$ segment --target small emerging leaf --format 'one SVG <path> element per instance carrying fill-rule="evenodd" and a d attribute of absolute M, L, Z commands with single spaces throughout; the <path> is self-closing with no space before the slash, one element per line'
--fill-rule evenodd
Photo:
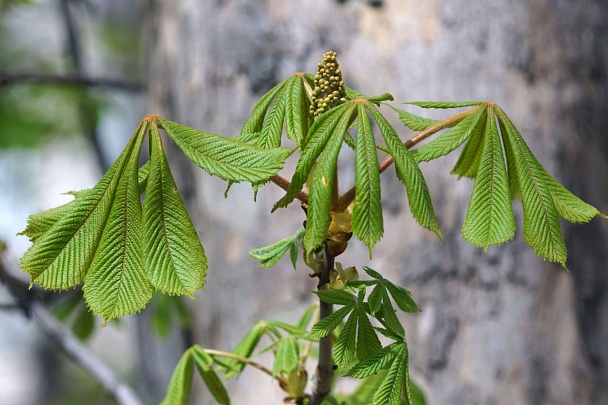
<path fill-rule="evenodd" d="M 285 238 L 271 245 L 262 248 L 252 249 L 249 253 L 251 257 L 260 261 L 259 267 L 273 267 L 287 251 L 290 250 L 290 257 L 295 270 L 295 263 L 297 259 L 298 246 L 303 236 L 305 231 L 302 226 L 296 233 L 295 235 Z"/>
<path fill-rule="evenodd" d="M 187 405 L 189 399 L 193 373 L 193 358 L 191 349 L 188 349 L 181 358 L 175 368 L 168 386 L 166 395 L 160 405 Z"/>

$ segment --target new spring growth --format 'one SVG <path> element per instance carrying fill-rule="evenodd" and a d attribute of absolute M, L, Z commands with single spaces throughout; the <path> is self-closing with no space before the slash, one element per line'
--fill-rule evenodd
<path fill-rule="evenodd" d="M 314 116 L 319 116 L 330 109 L 346 101 L 344 83 L 339 65 L 336 58 L 336 52 L 331 51 L 324 54 L 323 59 L 318 65 L 318 70 L 314 80 L 314 89 L 312 93 L 312 103 L 310 107 L 310 113 Z"/>

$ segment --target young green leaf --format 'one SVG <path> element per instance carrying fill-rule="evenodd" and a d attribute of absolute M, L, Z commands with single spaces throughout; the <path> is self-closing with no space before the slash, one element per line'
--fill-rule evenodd
<path fill-rule="evenodd" d="M 504 123 L 504 119 L 500 119 L 500 114 L 497 109 L 497 116 L 499 116 L 498 122 L 503 142 L 506 157 L 508 174 L 509 185 L 510 195 L 511 200 L 521 198 L 521 187 L 519 183 L 519 176 L 517 172 L 517 166 L 515 161 L 514 152 L 511 145 L 506 138 L 507 136 L 507 129 Z M 513 126 L 512 130 L 516 130 Z"/>
<path fill-rule="evenodd" d="M 343 104 L 322 115 L 315 121 L 305 141 L 306 143 L 299 159 L 289 187 L 285 196 L 278 201 L 273 208 L 273 211 L 279 208 L 285 207 L 293 201 L 306 182 L 311 171 L 315 165 L 317 159 L 324 150 L 327 144 L 334 133 L 334 129 L 340 120 L 344 109 L 349 105 Z"/>
<path fill-rule="evenodd" d="M 408 370 L 407 347 L 403 344 L 402 344 L 382 384 L 374 396 L 374 404 L 401 405 L 403 395 L 405 392 L 410 403 L 409 388 L 409 380 L 406 374 Z"/>
<path fill-rule="evenodd" d="M 161 136 L 153 122 L 150 134 L 150 167 L 147 191 L 144 199 L 143 214 L 144 237 L 143 239 L 146 270 L 150 281 L 154 287 L 164 293 L 171 295 L 188 295 L 192 297 L 194 292 L 204 286 L 207 266 L 207 259 L 202 245 L 174 181 L 164 153 Z"/>
<path fill-rule="evenodd" d="M 192 350 L 188 349 L 182 356 L 175 368 L 168 386 L 166 395 L 160 405 L 187 405 L 189 399 L 193 373 L 193 361 Z"/>
<path fill-rule="evenodd" d="M 442 101 L 438 102 L 407 102 L 403 104 L 408 104 L 415 105 L 422 108 L 447 109 L 463 107 L 476 106 L 481 104 L 484 102 L 445 102 Z"/>
<path fill-rule="evenodd" d="M 289 372 L 298 366 L 299 358 L 299 345 L 297 339 L 292 337 L 280 339 L 278 342 L 273 365 L 273 374 L 277 375 L 283 372 Z"/>
<path fill-rule="evenodd" d="M 585 223 L 597 216 L 607 218 L 594 207 L 586 203 L 574 195 L 558 182 L 543 168 L 544 176 L 559 215 L 571 223 Z"/>
<path fill-rule="evenodd" d="M 405 126 L 415 131 L 422 131 L 429 126 L 439 122 L 438 120 L 421 117 L 400 109 L 394 107 L 389 105 L 389 107 L 393 109 L 397 113 L 399 118 Z"/>
<path fill-rule="evenodd" d="M 408 197 L 410 209 L 414 217 L 421 226 L 436 233 L 440 239 L 441 235 L 428 189 L 422 173 L 410 153 L 401 141 L 393 128 L 383 115 L 372 105 L 368 104 L 366 106 L 374 118 L 377 123 L 395 162 L 397 176 L 405 185 Z"/>
<path fill-rule="evenodd" d="M 356 107 L 354 103 L 347 103 L 343 109 L 339 107 L 332 109 L 329 113 L 336 110 L 340 113 L 340 119 L 337 124 L 334 132 L 327 143 L 320 157 L 312 175 L 310 187 L 306 232 L 304 238 L 304 247 L 307 252 L 311 252 L 321 246 L 323 242 L 327 237 L 330 221 L 330 210 L 332 199 L 338 155 L 343 142 L 344 135 L 350 123 L 352 113 Z M 305 147 L 308 148 L 309 144 Z"/>
<path fill-rule="evenodd" d="M 485 112 L 484 108 L 479 107 L 477 111 L 471 114 L 439 137 L 426 144 L 419 147 L 411 152 L 414 159 L 417 163 L 429 161 L 448 154 L 453 151 L 465 142 L 472 134 L 481 118 Z"/>
<path fill-rule="evenodd" d="M 40 212 L 32 215 L 28 217 L 27 222 L 26 229 L 18 234 L 19 235 L 27 236 L 31 242 L 36 242 L 37 239 L 45 233 L 63 217 L 74 209 L 79 199 L 81 199 L 92 191 L 91 189 L 86 189 L 81 191 L 66 193 L 73 195 L 75 199 L 63 205 Z"/>
<path fill-rule="evenodd" d="M 359 304 L 355 312 L 358 318 L 358 328 L 356 354 L 359 360 L 364 360 L 370 357 L 374 353 L 382 349 L 382 347 L 373 327 L 367 316 L 367 313 L 361 308 L 363 304 Z M 354 314 L 350 316 L 356 315 Z"/>
<path fill-rule="evenodd" d="M 352 227 L 354 235 L 367 245 L 371 257 L 373 246 L 379 241 L 383 234 L 383 224 L 380 183 L 380 175 L 374 137 L 368 116 L 363 103 L 358 103 L 358 120 L 359 124 L 357 130 L 355 166 L 355 181 L 356 195 L 353 208 Z"/>
<path fill-rule="evenodd" d="M 261 131 L 266 113 L 270 105 L 277 94 L 279 92 L 285 87 L 285 80 L 275 86 L 263 96 L 259 100 L 254 107 L 239 136 L 250 134 L 257 133 Z"/>
<path fill-rule="evenodd" d="M 561 264 L 564 268 L 567 255 L 565 244 L 558 218 L 558 213 L 549 188 L 546 183 L 546 178 L 544 170 L 504 112 L 499 108 L 495 106 L 498 119 L 502 122 L 506 131 L 503 135 L 503 142 L 511 148 L 521 191 L 524 216 L 524 237 L 527 243 L 542 257 Z"/>
<path fill-rule="evenodd" d="M 408 313 L 421 312 L 421 310 L 414 301 L 409 291 L 402 287 L 394 284 L 384 278 L 384 284 L 386 288 L 395 302 L 401 310 Z"/>
<path fill-rule="evenodd" d="M 356 347 L 357 325 L 358 319 L 357 312 L 355 309 L 350 315 L 344 326 L 341 330 L 334 348 L 334 361 L 339 366 L 343 366 L 348 364 L 354 356 Z"/>
<path fill-rule="evenodd" d="M 20 261 L 20 267 L 30 275 L 32 283 L 36 282 L 45 288 L 54 289 L 67 289 L 75 286 L 82 282 L 90 266 L 107 223 L 120 179 L 133 151 L 141 142 L 146 130 L 146 124 L 142 122 L 125 149 L 95 187 L 84 194 L 78 194 L 74 203 L 67 212 L 52 211 L 51 215 L 43 214 L 45 221 L 58 214 L 60 218 L 45 232 L 37 236 L 34 244 L 29 248 Z M 34 221 L 39 223 L 38 218 Z"/>
<path fill-rule="evenodd" d="M 386 288 L 382 288 L 382 307 L 381 316 L 385 320 L 386 326 L 402 340 L 406 339 L 405 338 L 405 331 L 398 318 L 395 310 L 392 305 L 388 294 Z"/>
<path fill-rule="evenodd" d="M 349 371 L 347 375 L 356 378 L 365 378 L 377 373 L 379 371 L 388 365 L 400 352 L 403 346 L 403 342 L 395 342 L 377 351 L 367 358 L 357 364 Z"/>
<path fill-rule="evenodd" d="M 210 392 L 218 403 L 224 405 L 230 405 L 230 400 L 228 394 L 221 380 L 217 375 L 213 368 L 211 367 L 213 363 L 213 358 L 207 354 L 203 348 L 197 345 L 192 347 L 192 357 L 203 380 Z"/>
<path fill-rule="evenodd" d="M 305 90 L 307 83 L 305 83 L 306 79 L 300 74 L 295 73 L 289 80 L 286 91 L 287 95 L 286 106 L 286 118 L 285 120 L 287 136 L 296 142 L 298 146 L 302 147 L 312 119 L 309 112 L 310 104 L 310 99 Z"/>
<path fill-rule="evenodd" d="M 330 315 L 322 319 L 313 326 L 309 334 L 309 338 L 321 338 L 326 336 L 330 334 L 342 321 L 354 308 L 354 305 L 347 305 L 334 312 Z"/>
<path fill-rule="evenodd" d="M 285 253 L 289 250 L 291 259 L 294 268 L 295 270 L 295 263 L 297 259 L 298 246 L 303 236 L 305 231 L 302 226 L 294 235 L 283 239 L 271 245 L 264 247 L 250 250 L 249 255 L 255 259 L 260 260 L 259 267 L 271 267 L 275 265 Z M 295 248 L 295 254 L 292 252 Z"/>
<path fill-rule="evenodd" d="M 260 321 L 254 325 L 240 341 L 232 352 L 237 355 L 247 358 L 251 356 L 265 332 L 266 325 L 265 322 Z M 224 377 L 226 379 L 231 377 L 241 372 L 244 368 L 245 364 L 232 359 L 229 359 L 224 362 L 230 367 L 230 371 L 228 371 Z"/>
<path fill-rule="evenodd" d="M 151 300 L 153 289 L 145 271 L 143 249 L 143 241 L 142 210 L 140 200 L 138 177 L 139 152 L 146 132 L 141 131 L 138 135 L 136 143 L 119 180 L 111 210 L 101 239 L 84 281 L 83 290 L 86 301 L 93 313 L 103 317 L 105 321 L 141 310 Z"/>
<path fill-rule="evenodd" d="M 283 166 L 285 160 L 289 154 L 288 150 L 281 148 L 264 149 L 260 147 L 231 138 L 226 138 L 213 134 L 193 129 L 161 118 L 157 118 L 158 123 L 169 135 L 189 159 L 210 174 L 215 175 L 225 180 L 242 181 L 253 183 L 264 182 L 277 173 Z"/>
<path fill-rule="evenodd" d="M 320 299 L 327 303 L 339 305 L 352 305 L 356 304 L 357 300 L 355 296 L 351 293 L 344 290 L 331 289 L 329 290 L 313 291 Z"/>
<path fill-rule="evenodd" d="M 305 311 L 300 318 L 297 323 L 297 327 L 304 329 L 307 328 L 308 325 L 317 311 L 318 309 L 318 304 L 311 304 Z"/>
<path fill-rule="evenodd" d="M 460 177 L 465 177 L 474 178 L 476 177 L 484 146 L 484 134 L 486 130 L 487 122 L 487 107 L 485 108 L 480 108 L 481 116 L 475 125 L 473 130 L 459 157 L 457 162 L 451 172 L 451 174 L 456 174 Z"/>
<path fill-rule="evenodd" d="M 280 148 L 286 112 L 286 100 L 289 96 L 288 92 L 291 83 L 288 80 L 285 86 L 277 95 L 273 104 L 270 108 L 267 116 L 264 121 L 260 134 L 260 136 L 256 142 L 257 145 L 265 149 Z"/>
<path fill-rule="evenodd" d="M 499 245 L 513 238 L 515 231 L 515 219 L 513 214 L 509 192 L 509 188 L 505 163 L 493 108 L 489 107 L 487 111 L 486 127 L 484 135 L 484 145 L 481 159 L 468 211 L 462 229 L 463 236 L 469 243 L 482 248 L 486 251 L 489 244 Z"/>

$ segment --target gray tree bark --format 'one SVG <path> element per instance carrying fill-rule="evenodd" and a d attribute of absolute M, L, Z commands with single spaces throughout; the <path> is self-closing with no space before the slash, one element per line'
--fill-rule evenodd
<path fill-rule="evenodd" d="M 286 0 L 165 1 L 149 1 L 149 31 L 150 112 L 210 132 L 236 136 L 257 99 L 274 84 L 297 71 L 313 72 L 324 51 L 336 50 L 347 85 L 368 94 L 392 93 L 397 101 L 430 100 L 489 100 L 499 103 L 511 117 L 540 161 L 564 184 L 582 198 L 608 213 L 607 115 L 608 7 L 605 1 L 493 0 L 385 1 L 377 8 L 360 1 Z M 520 201 L 513 202 L 519 226 L 515 240 L 486 254 L 463 241 L 460 233 L 472 187 L 471 180 L 457 180 L 448 174 L 456 159 L 455 155 L 422 166 L 433 198 L 444 237 L 442 244 L 416 224 L 408 210 L 405 191 L 392 172 L 382 177 L 386 232 L 371 262 L 363 245 L 354 242 L 340 261 L 347 265 L 370 265 L 411 290 L 423 313 L 405 316 L 411 356 L 411 376 L 422 386 L 430 404 L 608 404 L 608 245 L 608 226 L 599 219 L 585 225 L 563 226 L 569 250 L 569 273 L 541 259 L 523 242 Z M 295 272 L 284 262 L 272 269 L 258 269 L 246 252 L 292 234 L 305 218 L 297 206 L 269 215 L 271 206 L 283 193 L 271 184 L 261 191 L 256 205 L 247 186 L 235 186 L 226 201 L 222 196 L 226 184 L 178 161 L 177 154 L 170 157 L 191 197 L 190 205 L 211 263 L 206 288 L 196 296 L 198 344 L 229 351 L 259 317 L 287 318 L 311 301 L 314 285 L 303 268 Z M 232 385 L 234 403 L 279 403 L 284 394 L 253 372 Z M 352 159 L 344 155 L 341 183 L 348 186 Z"/>

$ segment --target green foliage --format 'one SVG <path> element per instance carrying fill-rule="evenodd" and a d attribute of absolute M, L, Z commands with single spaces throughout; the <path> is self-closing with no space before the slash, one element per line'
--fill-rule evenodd
<path fill-rule="evenodd" d="M 176 367 L 170 380 L 165 398 L 161 403 L 163 405 L 187 405 L 189 400 L 193 374 L 194 366 L 195 365 L 203 381 L 217 402 L 223 405 L 230 405 L 230 400 L 226 390 L 221 380 L 212 366 L 214 362 L 213 358 L 206 353 L 204 349 L 196 344 L 185 352 Z"/>
<path fill-rule="evenodd" d="M 425 118 L 394 107 L 389 105 L 389 107 L 396 111 L 400 119 L 405 126 L 415 131 L 421 131 L 440 121 L 433 119 Z"/>
<path fill-rule="evenodd" d="M 251 257 L 260 261 L 259 267 L 273 267 L 288 250 L 290 254 L 290 260 L 295 270 L 299 246 L 301 244 L 304 233 L 304 228 L 302 227 L 292 236 L 283 239 L 271 245 L 262 248 L 252 249 L 249 253 Z"/>
<path fill-rule="evenodd" d="M 288 152 L 278 148 L 267 150 L 239 141 L 197 131 L 156 117 L 147 117 L 140 125 L 122 154 L 93 189 L 72 193 L 76 198 L 68 204 L 31 216 L 23 233 L 34 243 L 20 261 L 22 269 L 30 274 L 31 281 L 51 289 L 68 289 L 82 283 L 85 299 L 92 312 L 107 320 L 140 311 L 150 300 L 155 289 L 171 295 L 190 295 L 204 285 L 207 262 L 204 250 L 176 187 L 167 162 L 157 125 L 161 125 L 186 153 L 212 174 L 235 181 L 263 182 L 281 168 Z M 148 132 L 150 132 L 150 161 L 139 169 L 140 149 Z M 145 192 L 143 210 L 140 199 L 141 192 Z"/>

